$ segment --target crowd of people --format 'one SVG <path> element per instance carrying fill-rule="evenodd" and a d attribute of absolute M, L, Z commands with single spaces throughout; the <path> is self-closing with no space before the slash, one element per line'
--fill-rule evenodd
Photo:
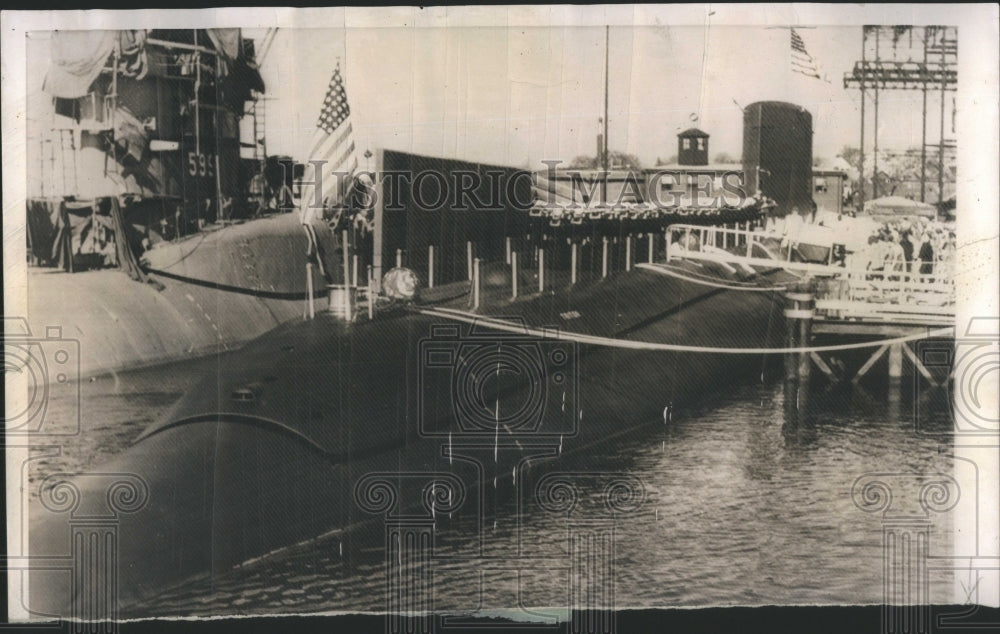
<path fill-rule="evenodd" d="M 845 267 L 855 270 L 902 272 L 934 278 L 951 279 L 954 269 L 956 237 L 953 229 L 940 222 L 923 218 L 885 222 L 868 236 L 867 246 L 847 256 Z"/>

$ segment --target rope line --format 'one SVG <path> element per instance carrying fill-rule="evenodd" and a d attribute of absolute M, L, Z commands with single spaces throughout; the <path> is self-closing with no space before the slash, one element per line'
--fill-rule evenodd
<path fill-rule="evenodd" d="M 736 348 L 659 343 L 627 340 L 568 332 L 554 329 L 545 329 L 518 325 L 510 322 L 455 309 L 439 308 L 416 308 L 417 312 L 425 315 L 444 318 L 470 324 L 487 326 L 493 329 L 523 335 L 547 339 L 554 339 L 604 347 L 651 351 L 665 351 L 726 354 L 780 354 L 836 351 L 871 348 L 936 337 L 954 336 L 954 327 L 950 326 L 931 331 L 876 341 L 824 346 L 811 346 L 780 348 Z"/>

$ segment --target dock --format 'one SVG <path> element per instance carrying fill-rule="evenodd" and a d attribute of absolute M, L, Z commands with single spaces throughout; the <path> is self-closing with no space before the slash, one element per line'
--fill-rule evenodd
<path fill-rule="evenodd" d="M 668 249 L 667 258 L 720 263 L 730 267 L 768 265 L 796 273 L 801 279 L 785 288 L 786 348 L 786 380 L 798 384 L 809 382 L 812 367 L 816 367 L 829 381 L 858 383 L 887 357 L 887 375 L 891 382 L 901 379 L 906 363 L 932 386 L 946 385 L 949 375 L 937 369 L 942 365 L 950 365 L 950 358 L 944 363 L 930 362 L 922 357 L 919 342 L 954 338 L 955 310 L 955 285 L 951 274 L 922 275 L 908 271 L 903 263 L 889 270 L 864 270 L 819 263 L 791 261 L 792 244 L 782 244 L 779 239 L 749 225 L 722 227 L 673 225 L 669 228 L 678 238 Z M 845 356 L 856 357 L 860 352 L 865 360 L 855 369 Z"/>

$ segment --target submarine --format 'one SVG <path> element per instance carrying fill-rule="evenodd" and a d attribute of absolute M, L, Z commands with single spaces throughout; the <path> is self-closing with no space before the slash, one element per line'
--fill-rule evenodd
<path fill-rule="evenodd" d="M 303 316 L 303 300 L 325 285 L 337 269 L 335 231 L 325 222 L 303 225 L 294 209 L 294 161 L 267 153 L 263 112 L 267 97 L 260 69 L 273 40 L 275 28 L 257 43 L 237 28 L 217 29 L 58 30 L 29 40 L 28 63 L 38 74 L 29 89 L 29 100 L 41 113 L 29 120 L 27 153 L 29 197 L 26 201 L 27 309 L 28 335 L 42 338 L 50 329 L 70 356 L 57 373 L 32 368 L 39 382 L 60 384 L 59 375 L 77 381 L 233 349 L 284 322 Z M 15 432 L 38 433 L 41 420 L 34 416 Z"/>
<path fill-rule="evenodd" d="M 611 194 L 597 205 L 558 194 L 522 170 L 380 149 L 374 157 L 375 172 L 413 176 L 409 186 L 404 179 L 374 179 L 372 242 L 363 246 L 341 241 L 341 284 L 330 284 L 328 310 L 309 311 L 226 354 L 124 452 L 82 474 L 49 474 L 36 484 L 28 513 L 30 554 L 50 562 L 31 571 L 25 584 L 29 611 L 43 618 L 129 613 L 155 617 L 157 598 L 197 580 L 214 580 L 318 537 L 340 538 L 346 555 L 398 519 L 440 522 L 445 512 L 498 513 L 500 497 L 552 467 L 585 471 L 618 438 L 652 425 L 668 425 L 694 402 L 742 378 L 758 377 L 785 335 L 783 292 L 800 278 L 786 267 L 779 243 L 763 230 L 771 200 L 789 206 L 772 183 L 736 206 L 660 206 Z M 472 189 L 425 177 L 424 173 L 472 176 Z M 763 126 L 750 132 L 760 137 L 783 135 L 783 126 Z M 700 250 L 713 257 L 684 258 L 685 252 Z M 789 178 L 809 178 L 803 151 L 803 168 Z M 350 266 L 358 252 L 371 267 Z"/>
<path fill-rule="evenodd" d="M 557 461 L 573 455 L 583 463 L 606 443 L 641 426 L 666 424 L 689 403 L 742 377 L 759 375 L 764 355 L 724 353 L 727 348 L 778 348 L 783 331 L 781 288 L 797 277 L 780 267 L 740 267 L 679 259 L 626 265 L 614 271 L 568 269 L 535 262 L 525 255 L 475 265 L 473 278 L 428 287 L 410 268 L 393 268 L 369 297 L 368 317 L 359 304 L 349 320 L 335 301 L 312 319 L 287 323 L 226 356 L 124 452 L 87 474 L 52 474 L 41 482 L 30 515 L 31 556 L 63 559 L 65 566 L 30 571 L 28 608 L 39 617 L 70 617 L 103 601 L 102 614 L 115 614 L 131 605 L 155 605 L 155 597 L 197 579 L 212 578 L 306 540 L 338 531 L 348 543 L 359 528 L 383 519 L 369 511 L 387 491 L 365 490 L 365 483 L 379 474 L 400 485 L 407 474 L 431 473 L 441 485 L 458 482 L 462 491 L 514 477 L 528 455 Z M 441 509 L 451 509 L 453 487 L 447 498 L 432 492 Z"/>

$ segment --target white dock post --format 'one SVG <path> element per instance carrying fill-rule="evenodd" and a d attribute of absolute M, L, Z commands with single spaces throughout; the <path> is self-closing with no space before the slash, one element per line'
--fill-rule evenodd
<path fill-rule="evenodd" d="M 632 249 L 632 236 L 628 235 L 626 238 L 626 254 L 625 271 L 631 271 Z"/>
<path fill-rule="evenodd" d="M 368 287 L 367 296 L 368 314 L 369 320 L 372 320 L 374 316 L 374 301 L 375 289 L 374 282 L 369 274 L 367 282 Z"/>
<path fill-rule="evenodd" d="M 603 236 L 602 259 L 602 278 L 606 278 L 608 274 L 608 238 Z"/>
<path fill-rule="evenodd" d="M 648 233 L 648 263 L 654 263 L 654 244 L 656 234 L 652 231 Z"/>
<path fill-rule="evenodd" d="M 512 299 L 516 299 L 518 294 L 518 255 L 516 251 L 512 251 L 511 256 L 512 285 Z"/>
<path fill-rule="evenodd" d="M 354 254 L 352 257 L 352 282 L 353 286 L 358 287 L 359 273 L 358 271 L 359 267 L 359 262 L 358 255 Z"/>
<path fill-rule="evenodd" d="M 308 315 L 309 319 L 313 319 L 315 315 L 314 302 L 313 271 L 313 265 L 311 261 L 308 261 L 306 267 L 306 277 L 308 300 L 307 298 Z"/>
<path fill-rule="evenodd" d="M 344 286 L 343 300 L 344 304 L 344 316 L 347 321 L 351 321 L 352 317 L 351 310 L 350 293 L 351 289 L 349 281 L 350 260 L 349 259 L 349 233 L 346 229 L 342 231 L 343 243 L 343 260 L 344 274 L 343 278 Z"/>
<path fill-rule="evenodd" d="M 468 279 L 471 280 L 473 273 L 473 247 L 471 241 L 467 241 L 467 269 Z"/>
<path fill-rule="evenodd" d="M 544 249 L 539 247 L 538 252 L 538 279 L 539 283 L 538 287 L 539 293 L 544 292 Z"/>
<path fill-rule="evenodd" d="M 473 262 L 473 310 L 478 309 L 480 302 L 480 258 L 475 258 Z"/>
<path fill-rule="evenodd" d="M 434 246 L 429 244 L 428 249 L 428 288 L 434 288 Z"/>
<path fill-rule="evenodd" d="M 577 271 L 578 249 L 578 244 L 574 240 L 571 244 L 571 284 L 575 285 L 577 281 Z"/>
<path fill-rule="evenodd" d="M 506 262 L 509 266 L 511 263 L 511 239 L 509 236 L 505 238 L 505 246 Z"/>
<path fill-rule="evenodd" d="M 398 268 L 402 266 L 402 249 L 397 249 L 396 252 L 396 267 Z"/>
<path fill-rule="evenodd" d="M 907 344 L 894 344 L 889 347 L 889 378 L 897 381 L 902 377 L 903 359 L 903 355 L 902 346 Z"/>

